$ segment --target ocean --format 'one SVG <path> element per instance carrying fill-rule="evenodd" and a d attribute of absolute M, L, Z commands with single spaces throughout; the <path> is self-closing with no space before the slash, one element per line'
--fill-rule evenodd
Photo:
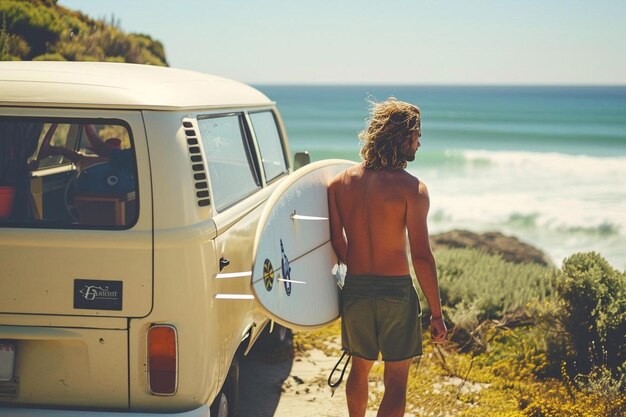
<path fill-rule="evenodd" d="M 308 150 L 313 160 L 332 158 L 359 160 L 358 132 L 364 128 L 370 100 L 383 100 L 390 96 L 419 105 L 422 111 L 422 146 L 407 169 L 428 185 L 431 201 L 429 224 L 430 234 L 461 228 L 477 232 L 497 231 L 514 236 L 541 249 L 558 265 L 567 257 L 577 252 L 597 251 L 619 270 L 626 270 L 626 87 L 383 86 L 256 86 L 277 103 L 286 127 L 292 153 Z"/>

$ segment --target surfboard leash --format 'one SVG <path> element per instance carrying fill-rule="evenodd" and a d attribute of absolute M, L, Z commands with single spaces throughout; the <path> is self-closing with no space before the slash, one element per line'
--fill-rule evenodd
<path fill-rule="evenodd" d="M 337 387 L 341 384 L 347 367 L 351 359 L 351 354 L 348 350 L 344 350 L 340 358 L 333 368 L 328 378 L 327 382 L 331 389 L 331 398 L 332 398 Z M 333 375 L 338 369 L 345 356 L 347 355 L 347 359 L 341 371 L 339 378 L 333 383 L 332 380 Z"/>

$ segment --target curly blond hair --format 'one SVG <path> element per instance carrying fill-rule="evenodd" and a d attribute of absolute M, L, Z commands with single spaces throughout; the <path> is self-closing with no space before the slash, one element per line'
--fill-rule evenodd
<path fill-rule="evenodd" d="M 393 97 L 381 102 L 371 102 L 371 113 L 367 122 L 367 126 L 358 136 L 362 144 L 360 153 L 366 168 L 376 170 L 385 169 L 405 169 L 407 164 L 406 154 L 412 142 L 413 133 L 421 130 L 421 112 L 419 108 L 409 103 L 400 101 Z"/>

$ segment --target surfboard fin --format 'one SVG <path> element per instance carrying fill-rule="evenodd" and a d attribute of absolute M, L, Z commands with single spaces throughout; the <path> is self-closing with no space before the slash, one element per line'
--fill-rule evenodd
<path fill-rule="evenodd" d="M 309 216 L 301 215 L 293 215 L 291 216 L 292 220 L 305 220 L 320 221 L 324 221 L 329 219 L 326 217 Z"/>
<path fill-rule="evenodd" d="M 224 279 L 251 277 L 252 273 L 251 271 L 246 271 L 242 272 L 224 273 L 220 273 L 216 274 L 215 278 L 218 279 Z"/>
<path fill-rule="evenodd" d="M 252 300 L 256 297 L 250 294 L 216 294 L 214 298 L 216 299 L 231 300 Z"/>
<path fill-rule="evenodd" d="M 278 278 L 278 281 L 289 282 L 289 283 L 300 284 L 306 284 L 306 282 L 302 281 L 292 280 L 288 279 Z"/>
<path fill-rule="evenodd" d="M 291 214 L 290 218 L 293 220 L 298 220 L 319 221 L 323 221 L 328 220 L 328 217 L 311 216 L 301 215 L 297 214 L 295 210 Z"/>

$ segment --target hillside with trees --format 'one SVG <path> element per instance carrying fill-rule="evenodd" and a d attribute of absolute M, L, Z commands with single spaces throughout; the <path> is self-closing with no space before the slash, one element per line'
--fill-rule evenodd
<path fill-rule="evenodd" d="M 162 43 L 144 34 L 126 33 L 121 30 L 119 22 L 112 15 L 109 21 L 94 19 L 79 12 L 68 9 L 57 4 L 57 0 L 0 0 L 0 60 L 92 61 L 124 62 L 168 66 Z"/>

